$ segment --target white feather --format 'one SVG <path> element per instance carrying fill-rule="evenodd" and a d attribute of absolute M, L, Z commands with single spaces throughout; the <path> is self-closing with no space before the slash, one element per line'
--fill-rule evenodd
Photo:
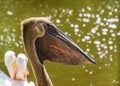
<path fill-rule="evenodd" d="M 22 75 L 24 70 L 27 68 L 27 64 L 28 60 L 24 54 L 20 54 L 16 57 L 18 58 L 16 58 L 14 51 L 7 51 L 4 56 L 5 66 L 6 66 L 8 71 L 10 75 L 10 77 L 8 77 L 5 73 L 0 70 L 0 86 L 35 86 L 34 82 L 30 81 L 29 83 L 26 78 L 25 80 L 24 77 L 20 77 L 24 75 Z M 15 60 L 16 61 L 16 65 L 15 66 L 19 65 L 20 67 L 17 73 L 16 78 L 18 77 L 21 79 L 15 80 L 11 79 L 12 75 L 13 75 L 14 69 L 12 66 L 12 62 Z"/>

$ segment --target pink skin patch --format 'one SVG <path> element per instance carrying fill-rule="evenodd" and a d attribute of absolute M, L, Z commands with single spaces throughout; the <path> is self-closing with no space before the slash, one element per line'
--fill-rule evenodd
<path fill-rule="evenodd" d="M 19 69 L 19 67 L 15 67 L 13 74 L 13 75 L 12 79 L 15 80 L 16 80 L 16 75 Z"/>
<path fill-rule="evenodd" d="M 49 46 L 63 53 L 65 53 L 65 51 L 57 46 L 53 45 L 51 45 Z"/>

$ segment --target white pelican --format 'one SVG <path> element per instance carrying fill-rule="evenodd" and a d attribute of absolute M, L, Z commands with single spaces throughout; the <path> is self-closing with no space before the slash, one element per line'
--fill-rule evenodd
<path fill-rule="evenodd" d="M 28 72 L 27 68 L 27 64 L 28 60 L 26 56 L 23 54 L 22 53 L 20 54 L 16 57 L 14 51 L 8 51 L 5 53 L 4 62 L 5 60 L 5 65 L 7 68 L 8 72 L 10 76 L 9 78 L 5 73 L 0 70 L 0 86 L 35 86 L 35 85 L 31 80 L 28 84 L 27 79 Z"/>
<path fill-rule="evenodd" d="M 9 74 L 11 78 L 12 80 L 14 76 L 13 75 L 15 65 L 16 61 L 16 56 L 14 51 L 7 51 L 4 56 L 4 62 Z"/>
<path fill-rule="evenodd" d="M 25 55 L 21 53 L 22 54 L 18 54 L 16 61 L 16 65 L 14 71 L 14 76 L 13 74 L 14 78 L 14 79 L 19 80 L 25 80 L 26 79 L 28 74 L 29 74 L 29 71 L 27 69 L 27 65 L 28 59 Z"/>

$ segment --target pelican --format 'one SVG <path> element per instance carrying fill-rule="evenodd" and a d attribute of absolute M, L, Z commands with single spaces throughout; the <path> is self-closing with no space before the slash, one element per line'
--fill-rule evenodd
<path fill-rule="evenodd" d="M 13 74 L 14 78 L 14 79 L 19 80 L 26 80 L 27 78 L 27 74 L 28 76 L 29 72 L 27 68 L 27 65 L 28 59 L 24 54 L 20 53 L 21 54 L 18 54 L 16 61 L 16 65 L 14 71 L 14 76 Z"/>
<path fill-rule="evenodd" d="M 31 80 L 28 84 L 27 80 L 27 76 L 29 72 L 28 73 L 27 66 L 28 58 L 23 54 L 22 53 L 18 54 L 17 58 L 14 51 L 7 51 L 4 56 L 5 56 L 4 59 L 5 65 L 7 69 L 10 76 L 9 78 L 5 73 L 0 70 L 0 86 L 35 86 L 35 85 Z"/>
<path fill-rule="evenodd" d="M 4 56 L 4 62 L 9 74 L 11 78 L 12 80 L 13 78 L 13 74 L 16 60 L 16 56 L 14 51 L 7 51 Z"/>
<path fill-rule="evenodd" d="M 52 82 L 49 77 L 45 68 L 44 63 L 45 60 L 49 60 L 55 62 L 57 62 L 70 65 L 85 64 L 95 64 L 95 62 L 92 58 L 85 54 L 83 50 L 77 46 L 74 42 L 61 31 L 50 21 L 43 17 L 35 17 L 33 18 L 29 18 L 23 21 L 22 20 L 21 26 L 21 30 L 24 47 L 26 53 L 32 67 L 33 72 L 36 80 L 37 86 L 53 86 Z"/>

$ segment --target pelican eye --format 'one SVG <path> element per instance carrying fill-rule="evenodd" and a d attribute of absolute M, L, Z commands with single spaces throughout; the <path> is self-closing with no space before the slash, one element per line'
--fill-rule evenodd
<path fill-rule="evenodd" d="M 50 24 L 46 23 L 46 25 L 47 27 L 52 26 Z"/>
<path fill-rule="evenodd" d="M 44 26 L 47 31 L 55 31 L 56 30 L 54 26 L 50 24 L 46 23 L 45 22 Z"/>
<path fill-rule="evenodd" d="M 45 28 L 48 28 L 50 25 L 46 23 L 44 25 Z"/>

